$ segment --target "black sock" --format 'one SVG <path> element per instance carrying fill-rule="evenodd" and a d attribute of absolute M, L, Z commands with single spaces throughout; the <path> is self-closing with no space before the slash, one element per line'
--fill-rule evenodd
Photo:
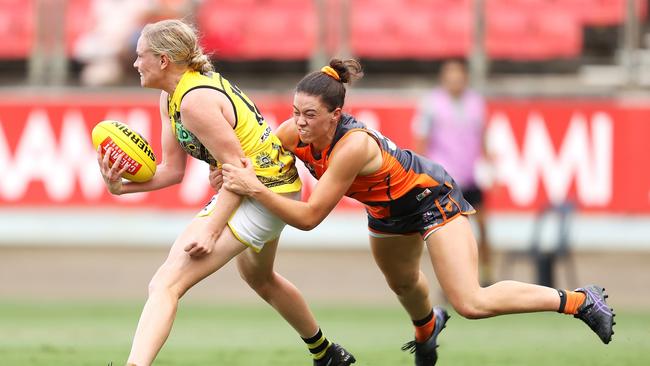
<path fill-rule="evenodd" d="M 413 325 L 417 327 L 422 326 L 426 324 L 433 319 L 434 314 L 432 309 L 430 313 L 424 318 L 419 320 L 413 320 Z"/>
<path fill-rule="evenodd" d="M 564 290 L 559 289 L 557 290 L 560 298 L 560 303 L 559 308 L 557 312 L 560 313 L 564 313 L 565 308 L 567 299 L 566 291 Z"/>
<path fill-rule="evenodd" d="M 310 352 L 316 361 L 323 358 L 325 354 L 327 349 L 331 344 L 329 340 L 324 336 L 320 328 L 319 328 L 318 332 L 313 336 L 309 338 L 302 338 L 307 345 Z"/>

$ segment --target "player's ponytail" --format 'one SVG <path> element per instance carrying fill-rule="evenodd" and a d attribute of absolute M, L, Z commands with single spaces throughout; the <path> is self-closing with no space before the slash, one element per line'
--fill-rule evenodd
<path fill-rule="evenodd" d="M 199 49 L 197 53 L 192 56 L 188 63 L 188 67 L 193 70 L 205 73 L 209 72 L 214 70 L 212 64 L 209 59 L 207 55 L 203 54 Z"/>
<path fill-rule="evenodd" d="M 338 73 L 341 83 L 349 83 L 356 80 L 360 79 L 363 75 L 361 64 L 357 60 L 351 59 L 344 60 L 336 59 L 332 59 L 328 65 Z"/>
<path fill-rule="evenodd" d="M 142 35 L 147 41 L 149 47 L 154 54 L 160 55 L 164 54 L 168 56 L 173 63 L 181 65 L 186 65 L 194 71 L 205 72 L 213 71 L 213 66 L 208 58 L 203 52 L 199 45 L 195 29 L 189 25 L 179 20 L 164 20 L 155 23 L 147 24 L 142 31 Z"/>
<path fill-rule="evenodd" d="M 304 77 L 298 84 L 296 88 L 296 92 L 304 93 L 310 95 L 319 96 L 330 111 L 343 106 L 345 101 L 346 91 L 345 84 L 359 79 L 363 76 L 362 67 L 358 61 L 351 59 L 344 60 L 336 59 L 332 59 L 329 64 L 318 71 L 313 72 Z"/>

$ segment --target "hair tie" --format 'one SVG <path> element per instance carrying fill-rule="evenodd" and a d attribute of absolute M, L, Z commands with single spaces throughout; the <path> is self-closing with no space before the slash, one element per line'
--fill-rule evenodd
<path fill-rule="evenodd" d="M 341 80 L 339 75 L 337 71 L 331 67 L 329 66 L 325 66 L 321 68 L 321 70 L 322 72 L 339 81 Z"/>

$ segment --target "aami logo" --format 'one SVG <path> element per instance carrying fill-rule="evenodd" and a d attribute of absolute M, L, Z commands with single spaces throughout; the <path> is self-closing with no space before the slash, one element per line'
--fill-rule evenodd
<path fill-rule="evenodd" d="M 612 198 L 613 121 L 608 114 L 600 112 L 592 114 L 590 118 L 579 112 L 574 113 L 569 120 L 565 131 L 558 146 L 554 146 L 546 124 L 542 115 L 533 112 L 529 113 L 525 122 L 525 131 L 522 141 L 517 141 L 513 133 L 511 120 L 503 113 L 497 112 L 492 115 L 487 130 L 488 148 L 496 160 L 496 181 L 506 186 L 513 203 L 523 207 L 533 204 L 540 191 L 537 185 L 541 182 L 543 188 L 551 202 L 561 202 L 567 198 L 571 184 L 575 182 L 578 202 L 586 206 L 607 206 Z"/>
<path fill-rule="evenodd" d="M 83 199 L 91 201 L 98 200 L 106 191 L 97 163 L 96 155 L 90 139 L 90 129 L 79 109 L 72 109 L 65 111 L 61 118 L 60 128 L 55 128 L 46 109 L 37 108 L 30 111 L 24 121 L 0 121 L 0 169 L 3 173 L 0 177 L 0 200 L 17 201 L 25 199 L 31 185 L 35 182 L 42 184 L 49 200 L 56 202 L 63 202 L 72 199 L 78 188 Z M 135 108 L 125 114 L 107 111 L 106 119 L 121 119 L 148 136 L 151 126 L 148 112 Z M 8 141 L 6 131 L 16 125 L 24 126 L 18 136 L 12 135 L 19 140 Z M 118 196 L 116 199 L 130 201 L 142 199 L 142 194 Z"/>

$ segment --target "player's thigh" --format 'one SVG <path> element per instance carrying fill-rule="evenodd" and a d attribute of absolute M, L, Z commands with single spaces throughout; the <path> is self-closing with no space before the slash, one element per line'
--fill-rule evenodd
<path fill-rule="evenodd" d="M 209 221 L 208 217 L 196 217 L 176 240 L 171 249 L 167 258 L 152 279 L 151 286 L 167 288 L 177 292 L 180 296 L 199 281 L 213 273 L 247 248 L 246 246 L 237 240 L 228 227 L 224 228 L 211 253 L 197 258 L 190 257 L 183 248 L 201 232 L 208 229 Z"/>
<path fill-rule="evenodd" d="M 266 280 L 272 275 L 279 239 L 275 239 L 266 243 L 263 249 L 259 252 L 249 249 L 237 256 L 237 264 L 238 270 L 242 278 L 248 282 L 257 282 Z"/>
<path fill-rule="evenodd" d="M 237 262 L 240 275 L 248 282 L 269 279 L 273 272 L 273 265 L 280 235 L 286 224 L 276 215 L 258 202 L 249 198 L 245 198 L 238 209 L 229 222 L 231 228 L 243 242 L 247 243 L 251 248 L 238 257 Z M 300 200 L 300 192 L 282 194 L 288 198 Z"/>
<path fill-rule="evenodd" d="M 479 289 L 478 276 L 478 257 L 476 240 L 473 235 L 472 229 L 467 217 L 461 215 L 447 223 L 427 238 L 427 244 L 433 267 L 439 282 L 446 295 L 450 300 L 459 299 L 469 291 L 473 291 Z"/>
<path fill-rule="evenodd" d="M 371 250 L 376 263 L 386 278 L 391 287 L 398 286 L 402 286 L 407 283 L 414 283 L 418 281 L 420 270 L 420 262 L 423 249 L 423 241 L 419 235 L 380 237 L 370 237 Z"/>

